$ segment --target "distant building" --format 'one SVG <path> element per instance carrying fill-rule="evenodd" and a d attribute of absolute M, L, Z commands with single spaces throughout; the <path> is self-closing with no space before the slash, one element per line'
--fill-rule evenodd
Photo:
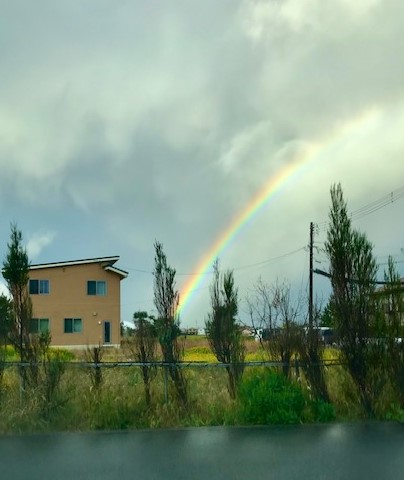
<path fill-rule="evenodd" d="M 190 328 L 186 328 L 181 330 L 181 334 L 184 335 L 197 335 L 199 329 L 191 327 Z"/>
<path fill-rule="evenodd" d="M 252 327 L 250 327 L 246 326 L 248 327 L 243 327 L 242 331 L 242 335 L 245 336 L 254 336 L 255 334 L 255 329 Z"/>
<path fill-rule="evenodd" d="M 35 333 L 49 331 L 51 335 L 51 345 L 75 348 L 95 345 L 120 346 L 120 281 L 127 277 L 128 273 L 116 267 L 115 263 L 119 260 L 119 256 L 113 256 L 43 264 L 31 265 L 29 272 L 29 282 L 28 286 L 33 308 L 30 332 Z"/>

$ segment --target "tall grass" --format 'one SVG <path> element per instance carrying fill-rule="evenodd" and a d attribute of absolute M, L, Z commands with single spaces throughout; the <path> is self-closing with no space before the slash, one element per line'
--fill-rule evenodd
<path fill-rule="evenodd" d="M 6 369 L 4 382 L 5 390 L 0 402 L 0 433 L 43 431 L 59 431 L 63 430 L 78 431 L 100 429 L 115 429 L 201 425 L 221 425 L 226 423 L 232 404 L 228 396 L 225 372 L 221 369 L 188 369 L 185 373 L 190 386 L 189 406 L 185 409 L 175 401 L 174 385 L 169 384 L 169 402 L 164 402 L 164 379 L 160 371 L 152 386 L 154 400 L 149 408 L 145 403 L 140 367 L 108 368 L 103 370 L 102 388 L 95 388 L 85 368 L 68 366 L 62 379 L 54 402 L 57 407 L 44 417 L 40 392 L 35 390 L 26 391 L 22 399 L 20 397 L 18 371 L 12 368 Z"/>
<path fill-rule="evenodd" d="M 237 400 L 231 400 L 228 390 L 226 371 L 221 366 L 185 368 L 184 372 L 189 388 L 189 400 L 186 408 L 177 403 L 174 386 L 168 380 L 168 402 L 165 401 L 165 387 L 163 369 L 158 369 L 157 375 L 151 384 L 151 405 L 146 404 L 140 367 L 103 368 L 101 388 L 95 387 L 87 368 L 79 367 L 74 363 L 67 363 L 57 389 L 53 390 L 48 402 L 51 408 L 44 409 L 44 396 L 40 388 L 27 390 L 21 395 L 17 366 L 5 368 L 0 398 L 0 433 L 55 431 L 78 431 L 114 429 L 153 428 L 187 426 L 228 425 L 258 423 L 276 423 L 326 421 L 336 418 L 346 420 L 359 419 L 365 417 L 353 381 L 343 366 L 326 366 L 325 375 L 332 405 L 317 401 L 312 395 L 302 372 L 293 372 L 291 381 L 285 379 L 274 370 L 263 367 L 247 368 L 241 384 Z M 404 412 L 399 408 L 392 389 L 388 385 L 378 400 L 378 417 L 404 421 Z M 211 361 L 210 352 L 202 342 L 187 347 L 185 361 L 207 362 Z M 248 354 L 250 360 L 266 360 L 265 353 L 254 343 Z M 71 353 L 58 350 L 58 356 L 69 361 L 72 357 Z M 328 359 L 337 358 L 339 352 L 326 349 Z M 113 356 L 109 350 L 106 356 L 107 360 L 114 360 Z M 120 350 L 120 360 L 123 354 Z"/>

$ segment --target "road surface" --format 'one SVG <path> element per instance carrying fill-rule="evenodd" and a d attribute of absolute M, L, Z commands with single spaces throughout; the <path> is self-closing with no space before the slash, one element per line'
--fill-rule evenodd
<path fill-rule="evenodd" d="M 70 433 L 0 437 L 0 478 L 12 480 L 65 480 L 148 479 L 180 480 L 219 479 L 244 480 L 275 479 L 279 480 L 304 479 L 335 479 L 398 480 L 404 478 L 404 425 L 396 423 L 376 423 L 311 425 L 271 427 L 222 427 L 114 432 Z"/>

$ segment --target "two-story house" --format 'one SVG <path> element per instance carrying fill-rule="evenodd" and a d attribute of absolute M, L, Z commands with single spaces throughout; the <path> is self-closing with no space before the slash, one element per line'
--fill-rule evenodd
<path fill-rule="evenodd" d="M 31 333 L 50 331 L 52 345 L 76 348 L 94 345 L 101 345 L 120 346 L 120 281 L 127 277 L 128 273 L 116 267 L 115 263 L 119 260 L 119 256 L 114 256 L 53 263 L 31 265 L 29 273 L 29 293 L 32 300 L 32 318 L 30 328 Z"/>

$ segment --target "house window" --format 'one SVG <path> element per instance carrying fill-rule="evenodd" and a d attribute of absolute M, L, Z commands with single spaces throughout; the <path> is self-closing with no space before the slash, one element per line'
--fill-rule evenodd
<path fill-rule="evenodd" d="M 49 319 L 45 318 L 32 318 L 30 321 L 29 328 L 29 332 L 35 334 L 41 333 L 45 333 L 50 331 L 49 326 Z"/>
<path fill-rule="evenodd" d="M 64 321 L 64 333 L 81 333 L 82 331 L 82 319 L 78 318 L 65 318 Z"/>
<path fill-rule="evenodd" d="M 31 279 L 29 281 L 29 293 L 32 294 L 38 294 L 45 295 L 49 294 L 49 280 L 45 280 Z"/>
<path fill-rule="evenodd" d="M 104 296 L 106 295 L 106 281 L 88 281 L 87 284 L 87 295 L 91 295 Z"/>

